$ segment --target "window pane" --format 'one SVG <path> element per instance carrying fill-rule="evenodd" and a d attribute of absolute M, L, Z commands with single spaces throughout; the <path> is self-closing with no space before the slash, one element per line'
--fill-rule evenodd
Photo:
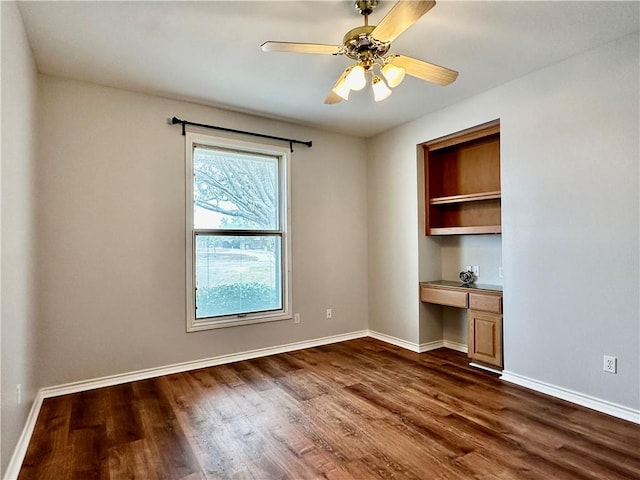
<path fill-rule="evenodd" d="M 194 170 L 194 228 L 199 229 L 234 229 L 275 230 L 279 228 L 278 219 L 279 203 L 278 186 L 278 158 L 274 157 L 240 152 L 233 152 L 220 149 L 195 147 L 193 160 Z"/>
<path fill-rule="evenodd" d="M 196 318 L 202 318 L 282 309 L 280 244 L 282 239 L 278 236 L 237 236 L 215 235 L 196 235 Z"/>

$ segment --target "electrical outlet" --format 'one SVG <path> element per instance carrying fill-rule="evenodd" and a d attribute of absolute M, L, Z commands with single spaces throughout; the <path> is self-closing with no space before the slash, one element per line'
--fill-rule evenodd
<path fill-rule="evenodd" d="M 327 319 L 331 319 L 332 317 L 332 309 L 327 309 L 326 312 L 326 317 Z"/>
<path fill-rule="evenodd" d="M 464 267 L 464 271 L 472 271 L 472 266 L 468 265 Z"/>
<path fill-rule="evenodd" d="M 604 372 L 615 374 L 617 374 L 617 358 L 612 356 L 604 355 L 603 360 L 603 368 Z"/>
<path fill-rule="evenodd" d="M 479 266 L 473 266 L 472 269 L 473 273 L 477 279 L 480 275 Z"/>
<path fill-rule="evenodd" d="M 499 278 L 504 278 L 504 271 L 503 267 L 498 267 L 498 274 Z"/>
<path fill-rule="evenodd" d="M 17 404 L 20 405 L 22 400 L 21 385 L 22 384 L 18 384 L 16 387 L 16 396 Z"/>
<path fill-rule="evenodd" d="M 294 316 L 294 324 L 299 324 L 300 322 L 300 315 L 299 313 L 295 313 Z"/>

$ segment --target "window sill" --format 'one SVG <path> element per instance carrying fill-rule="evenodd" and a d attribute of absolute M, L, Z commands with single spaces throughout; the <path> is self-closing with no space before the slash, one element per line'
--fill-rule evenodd
<path fill-rule="evenodd" d="M 250 316 L 242 317 L 235 316 L 229 317 L 225 317 L 218 319 L 212 319 L 192 320 L 187 327 L 187 332 L 194 332 L 206 330 L 239 326 L 278 321 L 292 319 L 292 314 L 279 312 L 271 315 Z"/>

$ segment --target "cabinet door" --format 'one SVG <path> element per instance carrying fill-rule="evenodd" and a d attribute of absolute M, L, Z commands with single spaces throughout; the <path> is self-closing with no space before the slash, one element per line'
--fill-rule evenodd
<path fill-rule="evenodd" d="M 468 312 L 468 356 L 473 360 L 481 362 L 490 365 L 502 368 L 503 364 L 502 359 L 502 315 L 494 314 L 470 309 Z"/>

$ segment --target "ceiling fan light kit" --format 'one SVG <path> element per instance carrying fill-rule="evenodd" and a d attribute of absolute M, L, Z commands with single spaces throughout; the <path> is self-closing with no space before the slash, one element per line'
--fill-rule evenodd
<path fill-rule="evenodd" d="M 372 68 L 376 63 L 369 65 L 361 65 L 360 63 L 345 70 L 331 91 L 344 100 L 348 100 L 350 91 L 358 91 L 364 88 L 367 82 L 366 75 L 368 71 L 372 76 L 371 84 L 374 95 L 374 101 L 380 101 L 386 99 L 392 92 L 390 88 L 394 88 L 402 82 L 405 74 L 405 69 L 395 66 L 387 60 L 380 69 L 383 76 L 386 81 L 386 86 L 382 79 L 373 73 Z"/>
<path fill-rule="evenodd" d="M 351 90 L 358 91 L 364 88 L 366 85 L 365 69 L 362 65 L 358 64 L 350 69 L 349 73 L 345 76 L 344 81 Z"/>
<path fill-rule="evenodd" d="M 374 95 L 374 100 L 377 102 L 385 99 L 393 92 L 382 80 L 378 75 L 374 75 L 372 79 L 372 88 Z"/>
<path fill-rule="evenodd" d="M 396 66 L 389 61 L 387 61 L 382 67 L 381 71 L 387 81 L 389 87 L 394 88 L 400 84 L 403 80 L 406 72 L 404 68 Z"/>
<path fill-rule="evenodd" d="M 261 47 L 264 52 L 285 52 L 344 55 L 356 61 L 356 64 L 349 67 L 343 72 L 325 100 L 325 104 L 333 104 L 348 99 L 351 90 L 357 91 L 363 89 L 367 83 L 367 75 L 371 75 L 371 84 L 375 101 L 380 101 L 386 98 L 392 93 L 391 89 L 396 87 L 403 81 L 405 74 L 443 86 L 452 83 L 459 76 L 457 71 L 402 55 L 389 54 L 391 42 L 412 25 L 435 5 L 436 1 L 430 0 L 415 1 L 409 0 L 399 0 L 377 26 L 369 26 L 368 17 L 375 9 L 380 0 L 355 0 L 355 7 L 364 17 L 364 26 L 354 28 L 345 35 L 341 46 L 287 42 L 266 41 Z M 373 72 L 374 67 L 380 70 L 381 77 Z"/>

